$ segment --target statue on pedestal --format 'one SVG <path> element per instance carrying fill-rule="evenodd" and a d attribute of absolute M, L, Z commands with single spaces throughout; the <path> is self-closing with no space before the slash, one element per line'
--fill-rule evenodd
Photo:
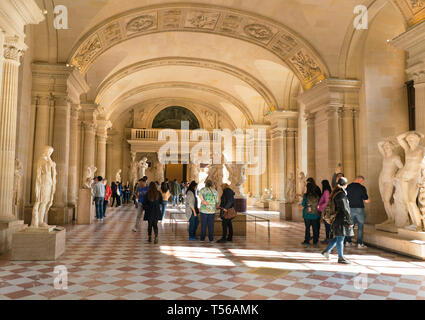
<path fill-rule="evenodd" d="M 164 181 L 164 166 L 159 159 L 159 156 L 157 156 L 157 159 L 154 166 L 154 176 L 155 180 L 159 182 L 160 183 Z"/>
<path fill-rule="evenodd" d="M 296 197 L 296 187 L 294 175 L 293 173 L 289 173 L 289 175 L 287 179 L 286 188 L 286 193 L 285 195 L 287 204 L 288 203 L 292 203 L 295 201 Z"/>
<path fill-rule="evenodd" d="M 17 158 L 15 161 L 14 186 L 13 187 L 13 214 L 16 218 L 17 216 L 17 211 L 20 201 L 20 197 L 21 193 L 20 191 L 21 187 L 22 169 L 22 163 Z"/>
<path fill-rule="evenodd" d="M 116 174 L 115 181 L 116 183 L 120 183 L 122 182 L 121 175 L 122 169 L 121 170 L 120 168 Z"/>
<path fill-rule="evenodd" d="M 52 161 L 51 156 L 54 150 L 51 146 L 46 146 L 44 149 L 42 154 L 37 163 L 37 173 L 35 187 L 35 194 L 36 200 L 33 208 L 32 215 L 31 228 L 45 228 L 49 227 L 47 223 L 44 222 L 45 216 L 52 205 L 56 188 L 56 164 Z"/>
<path fill-rule="evenodd" d="M 402 168 L 403 164 L 399 155 L 395 153 L 395 144 L 390 140 L 386 140 L 378 143 L 378 149 L 383 157 L 383 166 L 381 172 L 379 176 L 379 188 L 380 192 L 388 218 L 389 219 L 382 224 L 395 224 L 395 215 L 394 208 L 391 204 L 391 200 L 393 196 L 394 190 L 394 178 L 398 170 Z"/>
<path fill-rule="evenodd" d="M 305 173 L 301 171 L 299 174 L 298 179 L 298 187 L 299 193 L 297 194 L 298 198 L 298 201 L 301 203 L 303 196 L 306 191 L 306 187 L 307 185 Z"/>
<path fill-rule="evenodd" d="M 145 157 L 143 157 L 141 161 L 139 163 L 139 174 L 140 178 L 144 178 L 142 177 L 146 176 L 146 171 L 149 167 L 149 164 L 147 163 L 148 159 Z"/>
<path fill-rule="evenodd" d="M 209 181 L 208 180 L 212 181 L 214 187 L 221 196 L 222 191 L 223 177 L 223 165 L 221 164 L 210 164 L 208 167 L 208 175 L 205 181 Z M 196 164 L 192 164 L 192 166 L 197 166 Z M 198 176 L 199 178 L 199 174 L 198 172 Z"/>
<path fill-rule="evenodd" d="M 138 169 L 139 165 L 137 161 L 136 160 L 136 154 L 135 152 L 131 152 L 131 160 L 129 173 L 131 190 L 133 190 L 134 187 L 138 180 Z"/>
<path fill-rule="evenodd" d="M 97 170 L 98 169 L 94 166 L 88 166 L 86 169 L 85 182 L 83 186 L 84 189 L 92 189 L 92 186 L 95 173 Z"/>
<path fill-rule="evenodd" d="M 246 174 L 246 169 L 247 165 L 245 164 L 231 163 L 225 163 L 226 168 L 229 172 L 229 180 L 231 181 L 231 185 L 230 188 L 235 192 L 235 196 L 240 197 L 245 197 L 244 193 L 243 192 L 243 185 L 247 179 Z"/>

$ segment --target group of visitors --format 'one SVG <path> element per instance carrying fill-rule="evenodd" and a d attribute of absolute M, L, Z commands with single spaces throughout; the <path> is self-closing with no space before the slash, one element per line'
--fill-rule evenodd
<path fill-rule="evenodd" d="M 92 192 L 95 205 L 96 209 L 96 219 L 102 221 L 106 218 L 106 212 L 108 204 L 113 194 L 111 187 L 107 184 L 107 180 L 100 176 L 98 176 L 94 181 L 92 185 Z"/>
<path fill-rule="evenodd" d="M 185 192 L 189 186 L 189 183 L 185 181 L 181 181 L 181 183 L 179 183 L 176 178 L 172 181 L 168 181 L 170 180 L 166 179 L 165 182 L 168 186 L 169 191 L 170 190 L 172 202 L 172 206 L 175 207 L 180 205 L 184 205 Z"/>
<path fill-rule="evenodd" d="M 122 204 L 129 204 L 130 200 L 131 191 L 129 182 L 128 182 L 123 186 L 121 182 L 112 182 L 111 184 L 112 196 L 111 207 L 115 206 L 114 205 L 114 203 L 116 207 L 121 207 Z"/>
<path fill-rule="evenodd" d="M 336 245 L 338 254 L 338 263 L 349 264 L 350 262 L 344 258 L 343 252 L 344 246 L 353 246 L 352 239 L 354 235 L 354 225 L 358 225 L 357 240 L 357 247 L 361 249 L 366 247 L 363 243 L 363 232 L 366 219 L 365 204 L 370 202 L 366 188 L 363 184 L 365 179 L 363 176 L 358 176 L 350 185 L 342 173 L 335 173 L 332 179 L 333 189 L 328 180 L 322 180 L 322 189 L 316 185 L 314 178 L 308 178 L 306 189 L 302 202 L 303 212 L 303 217 L 305 224 L 305 238 L 302 244 L 306 246 L 310 246 L 310 241 L 313 240 L 313 246 L 318 246 L 321 221 L 324 222 L 326 238 L 320 242 L 329 246 L 321 253 L 328 259 L 331 251 Z M 310 228 L 313 232 L 313 237 L 311 238 Z"/>

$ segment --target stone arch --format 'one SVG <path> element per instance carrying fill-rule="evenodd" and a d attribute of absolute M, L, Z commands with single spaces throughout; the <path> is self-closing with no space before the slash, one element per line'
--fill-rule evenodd
<path fill-rule="evenodd" d="M 240 39 L 262 47 L 279 57 L 298 77 L 304 88 L 308 89 L 320 81 L 328 77 L 329 73 L 326 65 L 315 50 L 301 37 L 287 27 L 271 19 L 255 14 L 219 6 L 201 4 L 186 3 L 149 6 L 123 13 L 112 17 L 88 31 L 75 45 L 68 60 L 69 64 L 78 68 L 84 75 L 96 59 L 104 52 L 110 48 L 129 39 L 154 33 L 174 31 L 183 32 L 202 32 Z"/>

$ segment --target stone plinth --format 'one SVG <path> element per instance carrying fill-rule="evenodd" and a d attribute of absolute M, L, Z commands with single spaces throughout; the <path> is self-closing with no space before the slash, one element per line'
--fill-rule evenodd
<path fill-rule="evenodd" d="M 255 205 L 256 207 L 264 209 L 268 209 L 269 207 L 270 200 L 260 200 L 262 201 L 257 201 Z"/>
<path fill-rule="evenodd" d="M 389 232 L 394 233 L 398 233 L 398 228 L 395 226 L 391 224 L 377 224 L 376 226 L 375 224 L 375 229 L 381 231 Z"/>
<path fill-rule="evenodd" d="M 425 260 L 425 241 L 418 239 L 424 236 L 422 232 L 418 232 L 403 230 L 398 233 L 387 232 L 376 229 L 374 225 L 365 225 L 364 234 L 363 240 L 365 244 L 383 249 L 390 251 L 413 257 L 423 260 Z M 415 236 L 415 232 L 417 235 Z"/>
<path fill-rule="evenodd" d="M 242 196 L 235 196 L 235 208 L 238 213 L 243 213 L 247 211 L 247 198 Z"/>
<path fill-rule="evenodd" d="M 12 235 L 26 228 L 26 225 L 25 225 L 23 220 L 16 220 L 14 221 L 0 221 L 0 252 L 1 254 L 6 252 L 10 250 L 12 246 Z"/>
<path fill-rule="evenodd" d="M 247 217 L 245 214 L 241 214 L 237 213 L 239 214 L 232 220 L 233 228 L 233 236 L 246 236 L 247 222 L 246 223 Z M 214 225 L 214 236 L 222 236 L 223 231 L 222 230 L 222 221 L 219 216 L 220 215 L 216 214 Z M 198 236 L 200 235 L 201 225 L 201 221 L 199 217 L 199 224 L 196 235 Z M 206 238 L 208 241 L 208 228 Z"/>
<path fill-rule="evenodd" d="M 65 252 L 66 236 L 66 229 L 59 227 L 49 232 L 50 229 L 45 229 L 37 231 L 31 230 L 31 228 L 15 233 L 12 239 L 12 251 L 11 260 L 18 261 L 54 261 Z"/>
<path fill-rule="evenodd" d="M 78 200 L 77 219 L 77 224 L 90 224 L 93 222 L 95 214 L 95 206 L 93 203 L 91 189 L 80 189 L 79 194 Z"/>
<path fill-rule="evenodd" d="M 303 210 L 301 205 L 297 203 L 293 203 L 295 204 L 292 204 L 292 221 L 301 222 L 303 222 L 304 221 L 302 215 L 302 210 Z"/>
<path fill-rule="evenodd" d="M 276 200 L 272 200 L 270 201 L 269 202 L 269 207 L 268 207 L 270 211 L 280 211 L 281 204 L 285 204 L 283 203 L 285 202 Z"/>
<path fill-rule="evenodd" d="M 280 214 L 280 220 L 291 221 L 292 221 L 292 208 L 293 204 L 291 203 L 281 203 L 280 206 L 279 210 Z"/>

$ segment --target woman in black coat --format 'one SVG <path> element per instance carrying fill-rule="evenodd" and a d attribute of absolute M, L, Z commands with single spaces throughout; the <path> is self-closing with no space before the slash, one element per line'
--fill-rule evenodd
<path fill-rule="evenodd" d="M 333 232 L 335 237 L 331 240 L 326 250 L 321 253 L 329 260 L 329 254 L 335 246 L 337 247 L 338 257 L 338 263 L 346 264 L 350 264 L 350 262 L 344 258 L 343 253 L 344 242 L 344 238 L 350 236 L 354 236 L 353 227 L 353 221 L 350 213 L 350 209 L 346 189 L 348 182 L 346 178 L 342 177 L 338 181 L 337 187 L 333 191 L 331 195 L 330 201 L 334 201 L 335 210 L 335 218 L 331 226 Z"/>
<path fill-rule="evenodd" d="M 223 192 L 221 197 L 220 208 L 220 217 L 222 220 L 223 235 L 221 239 L 216 242 L 223 243 L 232 241 L 233 233 L 232 219 L 224 219 L 224 215 L 227 210 L 235 207 L 235 202 L 234 197 L 235 193 L 227 184 L 223 184 L 222 188 Z M 230 231 L 227 236 L 227 230 Z"/>
<path fill-rule="evenodd" d="M 144 217 L 144 221 L 148 221 L 148 241 L 151 242 L 152 230 L 153 229 L 155 234 L 155 238 L 154 243 L 157 244 L 158 242 L 158 221 L 162 219 L 162 213 L 160 207 L 162 203 L 162 198 L 161 194 L 158 190 L 155 182 L 151 182 L 149 185 L 148 191 L 143 201 L 143 208 L 145 212 Z"/>

